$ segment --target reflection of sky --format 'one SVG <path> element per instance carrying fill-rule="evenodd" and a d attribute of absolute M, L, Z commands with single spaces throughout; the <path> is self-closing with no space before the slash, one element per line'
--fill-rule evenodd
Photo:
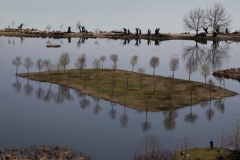
<path fill-rule="evenodd" d="M 82 25 L 86 25 L 87 29 L 93 31 L 97 28 L 108 31 L 117 29 L 120 30 L 124 27 L 129 29 L 135 32 L 133 28 L 140 27 L 143 32 L 147 32 L 148 27 L 153 31 L 156 27 L 160 27 L 162 32 L 167 33 L 165 32 L 178 33 L 184 31 L 182 24 L 182 17 L 191 9 L 199 7 L 206 8 L 211 6 L 216 2 L 220 2 L 217 0 L 213 0 L 209 1 L 205 0 L 172 0 L 168 1 L 162 0 L 141 0 L 137 1 L 131 0 L 116 0 L 112 1 L 108 0 L 80 0 L 72 0 L 71 2 L 62 0 L 54 0 L 30 1 L 26 0 L 18 1 L 9 0 L 1 3 L 0 10 L 0 28 L 6 28 L 7 26 L 12 24 L 11 21 L 15 21 L 15 27 L 23 23 L 29 28 L 36 28 L 44 30 L 47 25 L 51 25 L 53 30 L 60 30 L 60 24 L 63 24 L 63 29 L 67 30 L 67 26 L 71 26 L 74 31 L 78 20 Z M 239 11 L 238 10 L 240 3 L 239 1 L 231 0 L 232 1 L 222 0 L 221 2 L 226 9 L 231 13 L 234 20 L 233 26 L 233 30 L 240 28 L 240 20 L 237 19 Z"/>
<path fill-rule="evenodd" d="M 176 78 L 188 79 L 188 75 L 184 68 L 184 61 L 182 57 L 184 47 L 191 46 L 195 46 L 195 41 L 161 41 L 159 46 L 155 46 L 153 41 L 148 47 L 146 40 L 142 40 L 137 48 L 133 39 L 128 45 L 122 46 L 123 41 L 117 40 L 97 39 L 100 45 L 94 45 L 95 39 L 89 39 L 78 48 L 76 44 L 79 38 L 72 38 L 71 43 L 66 39 L 62 39 L 63 43 L 61 48 L 46 48 L 46 43 L 47 39 L 33 38 L 25 38 L 22 43 L 20 38 L 10 38 L 10 45 L 8 37 L 0 37 L 0 89 L 0 115 L 1 119 L 0 124 L 0 137 L 1 147 L 17 147 L 48 144 L 65 146 L 71 148 L 82 151 L 92 156 L 92 159 L 130 159 L 140 148 L 142 140 L 145 136 L 155 135 L 159 140 L 164 149 L 175 149 L 176 144 L 181 142 L 184 137 L 188 137 L 192 140 L 200 147 L 209 145 L 209 139 L 216 141 L 222 130 L 229 131 L 231 126 L 230 126 L 239 116 L 239 96 L 225 99 L 225 109 L 223 115 L 214 105 L 213 100 L 211 108 L 215 111 L 211 121 L 207 121 L 206 112 L 209 108 L 209 106 L 203 109 L 198 105 L 192 106 L 192 113 L 197 114 L 198 118 L 193 124 L 184 121 L 184 117 L 190 113 L 190 108 L 188 107 L 178 110 L 174 118 L 168 121 L 175 123 L 174 129 L 167 131 L 164 121 L 170 116 L 163 116 L 162 112 L 158 113 L 153 113 L 149 112 L 147 120 L 151 125 L 151 129 L 147 132 L 142 132 L 142 123 L 145 122 L 145 112 L 139 112 L 126 107 L 126 113 L 129 118 L 126 129 L 121 127 L 120 118 L 124 113 L 124 107 L 120 105 L 116 105 L 113 107 L 116 111 L 116 118 L 112 120 L 108 113 L 112 108 L 108 101 L 100 100 L 99 104 L 102 109 L 98 114 L 94 114 L 94 107 L 96 103 L 91 97 L 85 96 L 90 102 L 89 108 L 81 109 L 79 103 L 82 98 L 77 97 L 76 93 L 72 90 L 69 91 L 75 100 L 69 101 L 65 98 L 63 104 L 56 105 L 52 97 L 49 103 L 37 98 L 36 93 L 39 87 L 39 82 L 29 81 L 29 85 L 33 87 L 32 94 L 26 94 L 26 86 L 28 82 L 25 78 L 18 78 L 21 85 L 21 91 L 17 92 L 12 86 L 16 81 L 15 74 L 15 66 L 10 62 L 17 56 L 24 58 L 28 56 L 32 58 L 34 62 L 39 58 L 46 59 L 50 59 L 53 63 L 57 62 L 61 53 L 66 51 L 70 53 L 71 64 L 67 67 L 75 68 L 74 63 L 80 54 L 85 53 L 87 57 L 87 67 L 91 68 L 93 60 L 101 55 L 105 55 L 107 59 L 104 63 L 104 68 L 109 68 L 112 62 L 109 59 L 109 55 L 113 53 L 118 54 L 119 59 L 118 68 L 122 69 L 131 70 L 130 60 L 133 55 L 138 55 L 139 59 L 138 63 L 135 67 L 135 71 L 140 67 L 144 67 L 147 74 L 152 74 L 152 69 L 149 65 L 149 61 L 152 56 L 158 56 L 160 59 L 160 65 L 156 70 L 156 74 L 166 76 L 172 75 L 168 65 L 170 58 L 174 55 L 180 59 L 180 68 L 175 73 Z M 239 53 L 238 55 L 239 47 L 238 43 L 229 44 L 229 57 L 222 63 L 222 68 L 238 67 Z M 239 82 L 228 80 L 225 87 L 239 92 Z M 191 79 L 203 82 L 204 78 L 197 72 L 191 75 Z M 48 91 L 50 85 L 47 83 L 40 83 L 45 95 Z M 52 85 L 51 89 L 54 96 L 58 93 L 58 85 Z M 202 48 L 210 48 L 212 42 L 208 42 L 208 45 L 198 44 Z M 49 39 L 53 43 L 57 43 L 61 44 L 61 40 L 57 40 Z M 26 69 L 20 66 L 18 72 L 26 72 Z M 29 71 L 38 71 L 35 66 Z M 220 42 L 220 46 L 226 45 L 225 42 Z M 14 45 L 11 43 L 15 41 Z"/>

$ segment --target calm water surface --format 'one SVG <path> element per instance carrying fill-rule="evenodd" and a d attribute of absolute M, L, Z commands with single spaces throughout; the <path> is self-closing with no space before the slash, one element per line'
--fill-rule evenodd
<path fill-rule="evenodd" d="M 199 68 L 202 64 L 206 63 L 210 65 L 212 71 L 220 69 L 235 67 L 239 67 L 239 62 L 240 56 L 238 52 L 240 48 L 238 43 L 232 42 L 213 42 L 209 41 L 205 44 L 197 43 L 197 47 L 195 41 L 151 41 L 151 44 L 144 40 L 140 43 L 133 40 L 128 43 L 120 40 L 96 39 L 88 39 L 83 43 L 79 43 L 79 39 L 74 38 L 69 41 L 68 39 L 52 39 L 30 38 L 0 37 L 0 122 L 0 147 L 17 147 L 48 144 L 64 146 L 87 153 L 94 159 L 130 159 L 135 153 L 140 151 L 143 138 L 153 135 L 159 139 L 163 148 L 168 149 L 175 150 L 177 146 L 185 137 L 189 137 L 198 147 L 209 145 L 209 140 L 212 138 L 216 145 L 222 130 L 227 131 L 231 129 L 231 125 L 238 118 L 240 113 L 239 104 L 239 96 L 232 97 L 206 103 L 206 106 L 200 104 L 173 111 L 158 112 L 154 113 L 134 110 L 117 104 L 113 104 L 107 101 L 90 97 L 65 87 L 47 83 L 41 83 L 21 78 L 15 77 L 15 67 L 11 62 L 17 55 L 23 59 L 28 56 L 32 58 L 34 62 L 39 58 L 46 59 L 50 59 L 53 63 L 57 62 L 59 57 L 62 52 L 68 52 L 70 55 L 71 62 L 68 68 L 75 68 L 74 64 L 77 58 L 84 52 L 87 57 L 87 67 L 91 69 L 93 60 L 101 55 L 105 55 L 107 59 L 104 64 L 104 68 L 110 68 L 111 64 L 109 57 L 110 54 L 115 53 L 119 56 L 118 68 L 127 70 L 131 70 L 130 60 L 133 55 L 139 55 L 139 60 L 135 70 L 139 67 L 144 67 L 147 74 L 152 74 L 152 69 L 149 65 L 149 61 L 152 56 L 158 56 L 160 59 L 160 65 L 156 70 L 156 74 L 166 76 L 170 76 L 171 72 L 168 64 L 171 57 L 178 57 L 180 60 L 180 68 L 175 73 L 175 78 L 187 79 L 188 75 L 184 68 L 185 63 L 190 60 L 195 62 L 195 65 Z M 229 80 L 225 80 L 225 84 L 226 88 L 239 93 L 240 86 L 238 81 Z M 46 41 L 62 44 L 62 48 L 46 48 Z M 191 75 L 192 80 L 203 82 L 204 78 L 197 72 Z M 18 72 L 26 72 L 26 69 L 20 66 Z M 216 85 L 220 84 L 214 77 L 208 76 L 214 80 Z M 34 66 L 30 71 L 38 71 Z"/>

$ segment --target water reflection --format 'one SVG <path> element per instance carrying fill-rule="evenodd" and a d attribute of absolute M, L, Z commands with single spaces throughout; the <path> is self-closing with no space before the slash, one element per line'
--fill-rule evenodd
<path fill-rule="evenodd" d="M 224 44 L 221 44 L 220 46 L 219 41 L 212 40 L 212 46 L 211 44 L 210 48 L 199 46 L 199 44 L 207 44 L 207 42 L 205 41 L 195 41 L 195 45 L 193 46 L 185 46 L 183 49 L 183 53 L 182 58 L 183 56 L 184 61 L 188 62 L 192 62 L 195 68 L 199 68 L 202 64 L 207 64 L 211 69 L 213 71 L 220 69 L 224 60 L 226 61 L 229 57 L 228 52 L 230 49 L 226 42 L 225 46 Z"/>
<path fill-rule="evenodd" d="M 111 110 L 109 110 L 109 117 L 110 115 L 111 119 L 115 119 L 116 117 L 116 113 L 117 115 L 116 109 L 115 109 L 112 107 L 116 105 L 116 104 L 112 102 L 110 102 L 111 104 Z"/>
<path fill-rule="evenodd" d="M 22 86 L 20 82 L 18 80 L 18 76 L 16 76 L 16 82 L 12 84 L 12 86 L 17 92 L 21 92 L 21 86 Z"/>
<path fill-rule="evenodd" d="M 101 110 L 102 109 L 99 103 L 100 99 L 101 98 L 97 98 L 93 97 L 91 98 L 95 101 L 93 102 L 96 102 L 94 109 L 94 114 L 98 114 Z"/>
<path fill-rule="evenodd" d="M 128 114 L 127 116 L 126 112 L 126 108 L 124 105 L 124 112 L 120 117 L 120 121 L 122 128 L 126 128 L 129 120 Z"/>
<path fill-rule="evenodd" d="M 228 45 L 219 45 L 219 41 L 217 41 L 213 40 L 212 43 L 210 50 L 209 48 L 207 53 L 206 59 L 207 65 L 208 63 L 210 67 L 211 65 L 212 71 L 214 71 L 220 69 L 222 65 L 222 61 L 225 59 L 226 60 L 229 58 L 228 53 L 229 49 L 230 49 Z"/>
<path fill-rule="evenodd" d="M 206 116 L 209 121 L 211 121 L 214 115 L 214 111 L 211 107 L 211 101 L 213 100 L 210 100 L 209 103 L 209 107 L 207 111 L 206 112 Z"/>
<path fill-rule="evenodd" d="M 29 84 L 29 80 L 28 78 L 28 82 L 24 87 L 24 91 L 27 96 L 30 96 L 32 94 L 33 90 L 34 90 L 32 85 Z"/>
<path fill-rule="evenodd" d="M 79 102 L 80 107 L 81 109 L 85 109 L 89 107 L 90 103 L 90 100 L 86 98 L 86 94 L 81 94 L 82 98 L 83 97 Z"/>
<path fill-rule="evenodd" d="M 60 85 L 57 85 L 55 93 L 52 89 L 52 83 L 48 83 L 48 89 L 44 90 L 41 86 L 42 82 L 38 82 L 38 88 L 35 92 L 36 97 L 40 100 L 42 100 L 49 103 L 52 99 L 55 104 L 62 104 L 65 100 L 69 101 L 73 101 L 75 99 L 71 92 L 71 89 L 68 87 Z M 212 102 L 215 108 L 223 114 L 225 109 L 224 99 L 220 99 L 212 101 L 210 98 L 210 101 L 202 101 L 199 106 L 203 109 L 207 108 L 207 110 L 205 111 L 206 117 L 210 122 L 213 119 L 215 110 L 212 107 Z M 178 116 L 177 110 L 172 110 L 170 106 L 168 111 L 164 111 L 162 112 L 164 128 L 168 131 L 176 129 L 177 124 L 176 119 Z M 195 123 L 199 116 L 193 111 L 193 101 L 195 90 L 194 86 L 190 84 L 188 88 L 189 93 L 189 98 L 191 105 L 188 113 L 184 115 L 184 121 L 188 123 Z M 75 95 L 80 99 L 79 104 L 80 108 L 84 110 L 90 106 L 91 100 L 88 99 L 86 94 L 80 92 L 75 90 Z M 142 122 L 140 126 L 143 132 L 148 132 L 151 128 L 151 124 L 148 120 L 148 110 L 147 106 L 149 97 L 144 97 L 146 98 L 145 121 Z M 127 128 L 129 121 L 129 117 L 126 112 L 126 107 L 122 105 L 123 111 L 122 115 L 120 115 L 119 120 L 122 128 Z M 99 114 L 102 110 L 100 103 L 100 99 L 92 97 L 92 99 L 95 103 L 93 109 L 93 114 Z M 24 87 L 24 92 L 26 96 L 31 95 L 34 89 L 32 85 L 30 84 L 30 80 L 27 80 L 27 84 Z M 117 111 L 114 107 L 117 103 L 110 102 L 112 108 L 108 112 L 110 119 L 116 119 Z M 21 89 L 21 84 L 16 76 L 16 82 L 12 83 L 13 89 L 20 93 Z M 138 113 L 143 113 L 142 111 Z M 170 105 L 171 107 L 171 102 Z"/>
<path fill-rule="evenodd" d="M 53 95 L 53 91 L 51 89 L 52 83 L 50 83 L 49 89 L 46 91 L 45 91 L 43 99 L 45 102 L 49 102 L 51 99 Z"/>
<path fill-rule="evenodd" d="M 170 110 L 168 111 L 163 111 L 163 113 L 162 113 L 164 117 L 165 117 L 163 122 L 165 129 L 169 131 L 170 130 L 174 130 L 176 126 L 176 122 L 175 120 L 178 116 L 178 114 L 176 110 Z"/>
<path fill-rule="evenodd" d="M 225 106 L 224 99 L 219 99 L 214 102 L 214 107 L 215 107 L 223 114 L 224 114 Z"/>
<path fill-rule="evenodd" d="M 80 37 L 76 44 L 79 49 L 82 43 L 83 45 L 88 38 Z"/>
<path fill-rule="evenodd" d="M 35 93 L 37 98 L 39 99 L 43 99 L 42 98 L 44 94 L 44 91 L 41 87 L 41 82 L 39 82 L 39 87 L 36 91 Z"/>
<path fill-rule="evenodd" d="M 59 84 L 57 93 L 54 94 L 54 102 L 57 104 L 62 104 L 64 101 L 64 97 L 62 93 L 61 92 L 61 87 Z"/>
<path fill-rule="evenodd" d="M 146 111 L 145 122 L 143 122 L 141 126 L 142 126 L 142 131 L 145 132 L 149 131 L 151 129 L 151 125 L 148 121 L 147 119 L 148 111 Z"/>

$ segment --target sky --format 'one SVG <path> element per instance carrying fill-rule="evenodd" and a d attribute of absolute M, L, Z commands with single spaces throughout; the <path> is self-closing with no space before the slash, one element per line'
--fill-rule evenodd
<path fill-rule="evenodd" d="M 168 0 L 170 1 L 162 0 L 113 0 L 115 1 L 107 0 L 73 0 L 69 1 L 61 0 L 50 0 L 33 1 L 23 0 L 19 1 L 9 0 L 0 0 L 1 4 L 0 9 L 0 28 L 5 28 L 9 25 L 12 26 L 12 20 L 15 24 L 14 27 L 16 27 L 22 23 L 24 23 L 26 28 L 37 28 L 41 30 L 46 30 L 46 25 L 51 25 L 51 30 L 60 30 L 60 25 L 63 24 L 63 30 L 67 30 L 68 26 L 71 26 L 72 31 L 76 31 L 76 24 L 79 20 L 89 31 L 93 31 L 96 29 L 103 31 L 122 30 L 123 27 L 128 28 L 133 32 L 135 32 L 134 28 L 139 27 L 144 34 L 149 28 L 153 31 L 156 27 L 160 28 L 160 32 L 165 33 L 178 33 L 186 31 L 182 24 L 182 17 L 192 9 L 200 7 L 204 9 L 211 7 L 214 3 L 221 2 L 228 12 L 231 13 L 233 20 L 231 31 L 238 30 L 240 29 L 240 20 L 237 19 L 239 13 L 240 1 L 234 0 L 190 0 Z"/>

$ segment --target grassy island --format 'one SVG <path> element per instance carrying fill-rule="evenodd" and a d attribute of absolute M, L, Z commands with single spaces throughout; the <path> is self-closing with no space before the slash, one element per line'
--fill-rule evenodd
<path fill-rule="evenodd" d="M 29 73 L 31 74 L 24 73 L 18 74 L 18 76 L 27 78 L 33 80 L 58 84 L 60 85 L 64 85 L 94 97 L 100 98 L 139 110 L 158 111 L 172 109 L 176 109 L 196 104 L 202 101 L 207 101 L 213 99 L 219 99 L 225 97 L 235 96 L 237 93 L 212 85 L 180 79 L 136 73 L 123 70 L 103 69 L 84 69 L 80 70 L 74 69 L 70 69 L 65 72 L 61 71 L 41 72 Z"/>

